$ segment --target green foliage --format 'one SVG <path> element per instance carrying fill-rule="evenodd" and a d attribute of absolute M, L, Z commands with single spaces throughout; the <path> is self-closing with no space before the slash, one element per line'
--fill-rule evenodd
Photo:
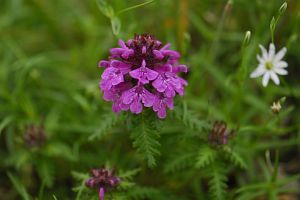
<path fill-rule="evenodd" d="M 243 169 L 247 169 L 247 165 L 246 163 L 239 153 L 238 153 L 232 149 L 228 146 L 226 146 L 223 148 L 225 155 L 226 156 L 227 156 L 231 162 L 232 163 L 238 167 L 239 167 Z"/>
<path fill-rule="evenodd" d="M 166 173 L 170 173 L 180 171 L 184 169 L 184 168 L 191 167 L 195 162 L 196 153 L 192 152 L 185 152 L 181 155 L 178 155 L 178 154 L 168 161 L 167 161 L 165 166 L 164 167 L 164 172 Z"/>
<path fill-rule="evenodd" d="M 256 0 L 213 1 L 205 0 L 166 0 L 162 1 L 148 0 L 141 1 L 133 0 L 94 0 L 90 1 L 70 0 L 43 1 L 39 0 L 0 0 L 0 188 L 1 200 L 43 200 L 54 199 L 99 200 L 98 190 L 86 188 L 85 182 L 89 177 L 88 170 L 109 163 L 116 168 L 116 174 L 122 181 L 119 186 L 108 191 L 105 195 L 105 200 L 111 199 L 162 200 L 168 199 L 185 200 L 219 199 L 230 200 L 279 199 L 282 194 L 297 199 L 299 192 L 297 185 L 300 179 L 299 164 L 295 158 L 299 155 L 300 139 L 300 98 L 299 65 L 300 1 Z M 174 99 L 174 110 L 168 112 L 166 119 L 160 121 L 150 108 L 143 110 L 143 114 L 136 115 L 129 112 L 122 112 L 118 115 L 111 111 L 111 102 L 104 101 L 98 84 L 103 68 L 97 68 L 98 61 L 109 57 L 109 49 L 118 46 L 118 39 L 128 40 L 136 34 L 149 33 L 181 53 L 180 64 L 188 65 L 189 73 L 179 75 L 188 81 L 184 96 L 177 95 Z M 261 78 L 253 79 L 248 77 L 258 64 L 256 54 L 260 54 L 259 43 L 266 47 L 272 42 L 276 45 L 276 52 L 283 47 L 287 47 L 287 55 L 282 59 L 289 63 L 287 76 L 280 76 L 280 85 L 275 85 L 271 81 L 267 87 L 261 87 Z M 234 134 L 225 145 L 210 144 L 209 138 L 215 121 L 225 121 Z M 30 125 L 43 128 L 46 140 L 41 144 L 32 146 L 23 138 Z M 273 114 L 270 107 L 276 101 L 282 102 L 282 108 L 278 115 Z M 287 97 L 283 105 L 281 97 Z"/>
<path fill-rule="evenodd" d="M 210 147 L 205 145 L 199 149 L 199 152 L 197 157 L 195 166 L 198 168 L 202 168 L 207 166 L 214 162 L 217 156 L 217 151 L 214 149 Z"/>
<path fill-rule="evenodd" d="M 30 200 L 31 198 L 23 184 L 14 176 L 10 173 L 8 172 L 7 174 L 13 185 L 19 194 L 22 196 L 23 200 Z"/>
<path fill-rule="evenodd" d="M 226 193 L 227 185 L 226 183 L 228 179 L 225 172 L 221 165 L 219 165 L 213 164 L 212 166 L 211 164 L 209 171 L 209 175 L 210 179 L 208 183 L 209 185 L 209 191 L 212 198 L 212 199 L 219 200 L 225 200 L 228 198 L 226 197 L 227 191 Z"/>
<path fill-rule="evenodd" d="M 148 116 L 144 113 L 143 113 L 139 116 L 133 117 L 132 120 L 133 122 L 130 136 L 133 140 L 133 147 L 137 149 L 137 153 L 138 151 L 144 158 L 147 162 L 149 167 L 154 167 L 156 164 L 156 156 L 160 155 L 160 151 L 159 150 L 160 144 L 158 140 L 159 136 L 159 122 L 158 122 L 153 114 L 149 116 Z"/>
<path fill-rule="evenodd" d="M 97 127 L 95 132 L 89 136 L 89 140 L 99 139 L 104 136 L 104 135 L 108 133 L 109 129 L 110 129 L 114 126 L 120 121 L 122 121 L 123 117 L 122 115 L 119 116 L 112 112 L 109 112 L 106 116 L 105 114 L 102 121 L 100 122 L 98 127 Z"/>

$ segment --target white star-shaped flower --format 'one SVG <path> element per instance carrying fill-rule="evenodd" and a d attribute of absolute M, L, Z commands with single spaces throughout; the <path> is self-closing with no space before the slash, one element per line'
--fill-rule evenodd
<path fill-rule="evenodd" d="M 286 69 L 284 69 L 288 67 L 288 63 L 282 60 L 282 59 L 286 53 L 287 49 L 285 47 L 281 49 L 278 53 L 275 53 L 275 46 L 272 42 L 269 47 L 269 52 L 261 45 L 259 45 L 260 48 L 262 52 L 262 56 L 258 55 L 257 54 L 257 58 L 259 62 L 258 67 L 251 73 L 250 77 L 252 78 L 256 78 L 260 76 L 263 76 L 262 83 L 265 88 L 268 84 L 270 77 L 276 85 L 279 85 L 280 81 L 278 77 L 278 75 L 287 75 L 288 73 Z"/>

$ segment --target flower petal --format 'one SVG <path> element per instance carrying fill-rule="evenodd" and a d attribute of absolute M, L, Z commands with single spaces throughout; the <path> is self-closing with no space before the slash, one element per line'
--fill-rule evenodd
<path fill-rule="evenodd" d="M 286 54 L 287 48 L 283 47 L 285 48 L 283 48 L 275 55 L 274 60 L 275 62 L 279 62 L 284 56 Z"/>
<path fill-rule="evenodd" d="M 165 107 L 162 106 L 160 110 L 157 112 L 157 116 L 161 119 L 164 119 L 166 116 L 166 111 Z"/>
<path fill-rule="evenodd" d="M 260 64 L 250 75 L 251 78 L 256 78 L 264 74 L 265 72 L 265 70 Z"/>
<path fill-rule="evenodd" d="M 279 85 L 280 83 L 280 81 L 276 73 L 272 71 L 270 72 L 269 73 L 271 77 L 271 78 L 276 85 Z"/>
<path fill-rule="evenodd" d="M 264 74 L 262 82 L 262 83 L 265 88 L 268 84 L 270 78 L 270 74 L 268 72 Z"/>
<path fill-rule="evenodd" d="M 137 114 L 141 113 L 143 108 L 142 103 L 138 100 L 136 100 L 132 102 L 130 106 L 130 111 L 133 113 Z"/>
<path fill-rule="evenodd" d="M 287 75 L 288 74 L 287 70 L 286 70 L 282 68 L 274 68 L 274 70 L 277 74 L 282 75 Z"/>
<path fill-rule="evenodd" d="M 258 63 L 264 63 L 265 62 L 263 58 L 259 55 L 257 53 L 257 57 L 256 55 L 258 61 L 260 62 Z"/>
<path fill-rule="evenodd" d="M 278 68 L 284 68 L 288 67 L 288 63 L 284 61 L 280 61 L 280 62 L 275 63 L 275 67 Z"/>
<path fill-rule="evenodd" d="M 265 60 L 269 59 L 268 58 L 268 54 L 266 49 L 260 44 L 259 46 L 262 52 L 262 58 Z"/>
<path fill-rule="evenodd" d="M 163 79 L 162 75 L 159 75 L 157 79 L 156 80 L 152 82 L 153 87 L 156 89 L 158 90 L 156 91 L 163 92 L 166 90 L 167 86 L 167 85 L 164 81 L 164 77 Z"/>
<path fill-rule="evenodd" d="M 272 43 L 270 43 L 269 48 L 269 59 L 273 59 L 275 55 L 275 45 Z"/>

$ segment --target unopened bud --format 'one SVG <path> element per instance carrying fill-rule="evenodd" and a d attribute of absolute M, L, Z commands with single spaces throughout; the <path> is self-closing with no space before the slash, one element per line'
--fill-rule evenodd
<path fill-rule="evenodd" d="M 277 102 L 273 102 L 273 105 L 271 107 L 272 111 L 274 114 L 278 114 L 280 111 L 282 107 L 281 106 L 281 105 L 279 101 Z"/>
<path fill-rule="evenodd" d="M 279 15 L 283 15 L 287 8 L 287 4 L 285 1 L 281 6 L 279 10 Z"/>
<path fill-rule="evenodd" d="M 248 46 L 249 43 L 251 38 L 251 32 L 249 31 L 247 31 L 244 38 L 243 42 L 243 46 Z"/>

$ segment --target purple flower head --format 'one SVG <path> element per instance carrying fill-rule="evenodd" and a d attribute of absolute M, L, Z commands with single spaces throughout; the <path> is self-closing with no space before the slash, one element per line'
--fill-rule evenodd
<path fill-rule="evenodd" d="M 209 135 L 209 138 L 208 138 L 211 143 L 212 144 L 216 146 L 220 145 L 224 145 L 228 143 L 228 139 L 233 135 L 233 131 L 228 130 L 227 125 L 225 122 L 221 121 L 216 121 L 214 124 L 212 129 Z"/>
<path fill-rule="evenodd" d="M 24 134 L 23 138 L 27 146 L 31 148 L 32 147 L 40 147 L 44 144 L 46 140 L 46 135 L 43 126 L 31 125 L 29 126 L 28 126 Z"/>
<path fill-rule="evenodd" d="M 115 174 L 115 170 L 110 170 L 103 167 L 99 168 L 101 169 L 92 169 L 91 171 L 91 175 L 92 177 L 85 182 L 85 183 L 87 187 L 99 189 L 99 198 L 100 200 L 104 200 L 104 196 L 105 192 L 112 188 L 114 188 L 119 185 L 120 181 L 121 181 L 120 178 L 116 177 Z"/>
<path fill-rule="evenodd" d="M 187 85 L 187 81 L 177 75 L 180 73 L 185 73 L 188 71 L 187 66 L 178 64 L 178 60 L 181 55 L 176 51 L 170 49 L 170 44 L 163 45 L 160 41 L 156 40 L 153 36 L 147 34 L 135 35 L 134 39 L 131 39 L 126 42 L 119 40 L 119 48 L 111 48 L 109 60 L 103 60 L 99 62 L 99 67 L 105 68 L 101 76 L 100 87 L 101 90 L 104 94 L 104 100 L 113 102 L 112 110 L 117 113 L 123 110 L 129 110 L 133 113 L 137 114 L 141 113 L 144 107 L 152 107 L 153 111 L 156 112 L 159 118 L 165 118 L 167 113 L 165 108 L 173 109 L 173 98 L 178 94 L 182 96 L 184 93 L 184 89 Z"/>

